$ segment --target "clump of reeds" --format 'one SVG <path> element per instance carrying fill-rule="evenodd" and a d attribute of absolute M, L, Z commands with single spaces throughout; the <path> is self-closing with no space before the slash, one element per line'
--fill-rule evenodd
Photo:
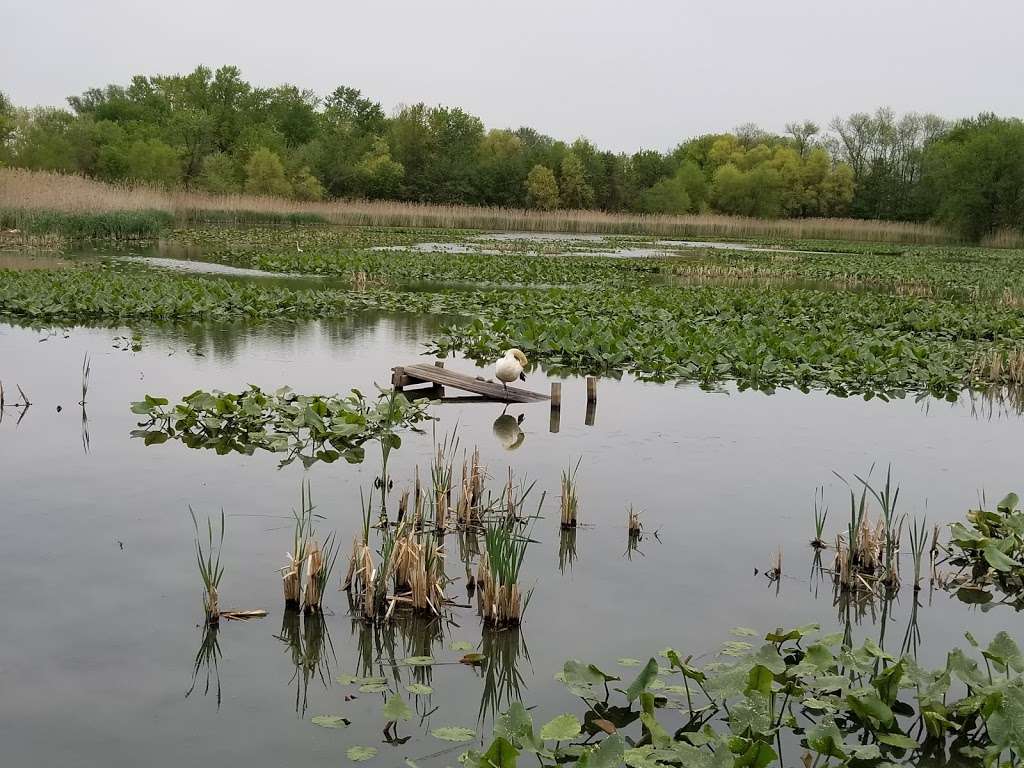
<path fill-rule="evenodd" d="M 360 612 L 364 618 L 371 621 L 381 612 L 385 597 L 377 588 L 383 585 L 380 573 L 374 565 L 373 554 L 369 544 L 370 522 L 372 511 L 372 490 L 369 499 L 364 498 L 361 490 L 362 528 L 361 534 L 355 537 L 347 571 L 342 587 L 349 592 L 350 600 L 358 606 Z"/>
<path fill-rule="evenodd" d="M 574 466 L 570 465 L 567 469 L 562 471 L 561 480 L 560 510 L 561 528 L 567 528 L 576 527 L 578 522 L 579 502 L 577 491 L 576 477 L 581 460 L 580 458 Z"/>
<path fill-rule="evenodd" d="M 889 590 L 899 589 L 900 582 L 898 557 L 905 517 L 896 514 L 896 505 L 899 495 L 899 486 L 893 487 L 890 468 L 887 472 L 885 486 L 878 492 L 864 479 L 856 476 L 863 486 L 859 501 L 851 488 L 851 513 L 845 536 L 837 535 L 834 574 L 837 586 L 843 589 L 866 589 L 874 593 L 873 584 L 877 583 Z M 867 497 L 870 492 L 881 508 L 881 516 L 872 523 L 867 505 Z"/>
<path fill-rule="evenodd" d="M 1010 350 L 993 350 L 979 354 L 972 367 L 972 379 L 996 383 L 1013 385 L 1024 384 L 1024 347 Z"/>
<path fill-rule="evenodd" d="M 468 462 L 465 457 L 462 465 L 461 492 L 459 500 L 456 506 L 456 520 L 461 527 L 479 524 L 481 516 L 481 507 L 486 470 L 480 463 L 479 448 L 474 448 L 471 458 Z"/>
<path fill-rule="evenodd" d="M 641 535 L 643 527 L 641 519 L 640 511 L 634 509 L 634 508 L 631 504 L 627 509 L 627 526 L 630 537 L 638 537 Z"/>
<path fill-rule="evenodd" d="M 402 525 L 395 536 L 392 559 L 394 576 L 395 592 L 388 608 L 387 617 L 391 615 L 397 605 L 408 605 L 415 612 L 439 615 L 446 600 L 444 589 L 446 581 L 444 570 L 444 548 L 430 539 L 429 535 L 415 532 L 411 527 Z"/>
<path fill-rule="evenodd" d="M 207 531 L 206 544 L 204 548 L 197 517 L 190 505 L 189 510 L 195 530 L 195 545 L 197 562 L 204 587 L 203 602 L 207 625 L 215 625 L 219 623 L 221 613 L 219 607 L 219 587 L 224 570 L 220 563 L 225 528 L 224 524 L 225 518 L 223 510 L 221 511 L 219 531 L 216 546 L 214 542 L 214 530 L 212 521 L 207 517 Z"/>
<path fill-rule="evenodd" d="M 828 514 L 828 508 L 824 504 L 824 486 L 816 490 L 814 501 L 814 511 L 815 537 L 811 542 L 811 546 L 819 550 L 828 547 L 823 537 L 825 526 Z"/>
<path fill-rule="evenodd" d="M 435 443 L 435 452 L 431 467 L 431 500 L 435 527 L 440 531 L 446 530 L 448 514 L 451 507 L 452 485 L 454 474 L 453 467 L 456 453 L 458 449 L 458 435 L 454 432 L 446 436 L 440 444 Z"/>
<path fill-rule="evenodd" d="M 523 594 L 519 584 L 522 566 L 528 546 L 531 542 L 529 534 L 522 531 L 524 518 L 518 511 L 487 523 L 484 530 L 484 551 L 480 559 L 476 581 L 479 588 L 478 606 L 485 625 L 500 628 L 519 625 L 533 590 Z M 544 499 L 542 494 L 536 514 L 531 517 L 535 520 L 539 515 Z M 524 503 L 528 490 L 519 500 L 520 504 Z"/>
<path fill-rule="evenodd" d="M 337 547 L 334 533 L 329 534 L 322 547 L 317 538 L 313 523 L 314 507 L 308 482 L 301 485 L 301 502 L 299 511 L 293 511 L 294 523 L 292 552 L 285 553 L 289 561 L 281 570 L 286 610 L 302 610 L 318 613 L 321 609 L 326 586 L 337 559 Z"/>

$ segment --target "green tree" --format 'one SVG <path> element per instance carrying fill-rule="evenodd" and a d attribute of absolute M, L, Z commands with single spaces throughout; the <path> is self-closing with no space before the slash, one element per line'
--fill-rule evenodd
<path fill-rule="evenodd" d="M 126 149 L 124 157 L 125 165 L 125 175 L 132 180 L 148 182 L 169 186 L 176 184 L 181 180 L 181 161 L 175 149 L 159 139 L 134 140 Z"/>
<path fill-rule="evenodd" d="M 569 209 L 585 209 L 590 207 L 594 200 L 594 191 L 586 179 L 582 162 L 575 154 L 570 152 L 562 159 L 559 185 L 561 207 Z"/>
<path fill-rule="evenodd" d="M 1002 119 L 990 114 L 984 114 L 975 119 L 965 120 L 955 126 L 949 134 L 929 148 L 925 164 L 925 182 L 927 191 L 932 197 L 937 219 L 950 225 L 964 237 L 974 240 L 1003 228 L 1021 230 L 1024 226 L 1024 122 L 1018 119 Z"/>
<path fill-rule="evenodd" d="M 355 167 L 356 182 L 355 192 L 361 196 L 373 199 L 383 199 L 394 198 L 399 195 L 404 172 L 403 165 L 392 158 L 387 141 L 381 137 L 376 137 L 371 147 Z"/>
<path fill-rule="evenodd" d="M 224 152 L 216 152 L 206 156 L 203 160 L 200 174 L 198 178 L 198 185 L 204 190 L 216 194 L 232 194 L 241 191 L 240 171 L 237 163 L 231 156 Z"/>
<path fill-rule="evenodd" d="M 291 180 L 292 194 L 296 199 L 304 201 L 317 201 L 322 200 L 325 194 L 324 188 L 316 177 L 312 175 L 308 167 L 303 166 L 298 172 L 293 175 Z"/>
<path fill-rule="evenodd" d="M 259 147 L 251 156 L 245 167 L 246 174 L 245 191 L 252 194 L 287 197 L 292 194 L 291 186 L 286 178 L 284 166 L 279 156 L 265 147 Z"/>
<path fill-rule="evenodd" d="M 535 165 L 528 174 L 526 181 L 527 202 L 530 207 L 542 210 L 552 210 L 558 206 L 559 200 L 559 188 L 553 171 L 548 167 L 541 165 Z"/>
<path fill-rule="evenodd" d="M 13 156 L 13 142 L 16 125 L 16 112 L 12 103 L 4 93 L 0 90 L 0 165 L 6 165 Z"/>

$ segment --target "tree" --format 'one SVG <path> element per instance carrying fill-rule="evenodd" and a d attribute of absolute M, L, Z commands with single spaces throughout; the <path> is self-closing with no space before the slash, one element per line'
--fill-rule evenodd
<path fill-rule="evenodd" d="M 810 120 L 803 120 L 805 121 L 787 123 L 785 127 L 786 133 L 790 135 L 793 140 L 794 148 L 800 157 L 805 157 L 814 146 L 814 138 L 820 131 L 820 127 L 814 122 Z"/>
<path fill-rule="evenodd" d="M 4 93 L 0 90 L 0 165 L 6 164 L 13 155 L 13 147 L 12 147 L 16 124 L 16 113 L 13 104 Z"/>
<path fill-rule="evenodd" d="M 646 213 L 671 214 L 680 214 L 687 213 L 691 208 L 691 200 L 686 190 L 685 184 L 679 177 L 675 176 L 670 178 L 661 180 L 644 192 L 641 196 L 640 209 Z"/>
<path fill-rule="evenodd" d="M 129 179 L 171 186 L 181 181 L 181 161 L 175 149 L 159 139 L 149 139 L 147 140 L 136 140 L 129 144 L 125 152 L 125 175 Z"/>
<path fill-rule="evenodd" d="M 561 207 L 569 209 L 585 209 L 590 207 L 594 200 L 594 190 L 586 181 L 583 164 L 575 154 L 570 152 L 562 160 L 559 186 Z"/>
<path fill-rule="evenodd" d="M 527 203 L 530 207 L 542 210 L 552 210 L 558 206 L 559 200 L 559 188 L 554 173 L 550 168 L 538 164 L 533 167 L 529 173 L 526 180 Z"/>
<path fill-rule="evenodd" d="M 292 194 L 296 199 L 304 201 L 318 201 L 323 199 L 325 191 L 317 178 L 311 174 L 308 167 L 302 167 L 291 179 Z"/>
<path fill-rule="evenodd" d="M 925 186 L 932 198 L 937 219 L 950 225 L 964 238 L 975 240 L 1003 228 L 1021 230 L 1024 223 L 1024 122 L 1018 119 L 1002 119 L 990 114 L 982 114 L 978 118 L 961 121 L 942 139 L 934 143 L 928 150 L 925 165 Z"/>
<path fill-rule="evenodd" d="M 286 177 L 283 164 L 279 156 L 265 147 L 260 147 L 251 156 L 245 167 L 246 172 L 245 191 L 252 194 L 287 197 L 292 194 L 292 189 Z"/>
<path fill-rule="evenodd" d="M 404 172 L 403 165 L 392 158 L 387 142 L 382 137 L 376 137 L 370 149 L 359 162 L 355 169 L 357 181 L 356 192 L 363 197 L 384 199 L 398 197 Z"/>
<path fill-rule="evenodd" d="M 239 168 L 237 164 L 232 157 L 223 152 L 216 152 L 204 157 L 197 184 L 204 190 L 216 194 L 230 194 L 239 192 L 241 188 Z"/>

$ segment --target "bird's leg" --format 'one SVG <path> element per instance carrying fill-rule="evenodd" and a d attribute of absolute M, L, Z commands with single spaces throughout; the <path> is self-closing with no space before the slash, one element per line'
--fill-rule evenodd
<path fill-rule="evenodd" d="M 503 381 L 502 382 L 505 393 L 505 394 L 507 400 L 507 383 Z"/>

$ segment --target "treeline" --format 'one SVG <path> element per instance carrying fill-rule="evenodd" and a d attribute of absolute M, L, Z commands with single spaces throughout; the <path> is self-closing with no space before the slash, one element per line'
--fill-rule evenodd
<path fill-rule="evenodd" d="M 1024 223 L 1024 122 L 987 115 L 952 123 L 932 115 L 897 115 L 886 109 L 834 119 L 826 131 L 810 121 L 788 124 L 784 135 L 771 134 L 749 123 L 732 132 L 691 138 L 667 153 L 647 149 L 631 154 L 604 152 L 582 137 L 568 144 L 527 128 L 486 130 L 480 119 L 454 107 L 403 106 L 390 115 L 354 88 L 340 87 L 324 98 L 290 84 L 261 89 L 245 82 L 236 66 L 211 70 L 201 66 L 188 75 L 134 77 L 127 86 L 111 85 L 68 98 L 69 109 L 16 107 L 0 93 L 0 164 L 77 173 L 109 181 L 129 180 L 197 188 L 216 193 L 249 192 L 307 200 L 348 197 L 554 209 L 561 208 L 652 213 L 714 212 L 767 218 L 836 216 L 942 222 L 972 240 L 1001 229 L 1020 229 Z"/>

